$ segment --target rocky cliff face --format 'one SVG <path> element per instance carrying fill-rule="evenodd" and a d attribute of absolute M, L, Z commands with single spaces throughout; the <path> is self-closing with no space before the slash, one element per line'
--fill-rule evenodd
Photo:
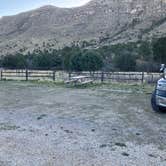
<path fill-rule="evenodd" d="M 68 9 L 69 8 L 59 8 L 52 6 L 45 6 L 35 10 L 19 14 L 14 16 L 2 17 L 0 20 L 0 54 L 14 53 L 18 51 L 23 52 L 31 51 L 35 48 L 43 49 L 46 48 L 59 48 L 72 43 L 84 41 L 93 42 L 94 45 L 101 45 L 110 44 L 149 39 L 156 37 L 164 36 L 166 33 L 166 0 L 93 0 L 86 5 L 81 7 Z"/>

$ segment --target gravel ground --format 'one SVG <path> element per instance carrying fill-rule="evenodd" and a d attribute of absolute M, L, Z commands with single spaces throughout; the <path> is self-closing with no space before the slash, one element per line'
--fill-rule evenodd
<path fill-rule="evenodd" d="M 166 114 L 153 112 L 150 106 L 150 95 L 139 91 L 128 89 L 111 88 L 111 86 L 106 86 L 95 88 L 78 89 L 42 84 L 19 82 L 0 82 L 0 166 L 166 166 Z"/>

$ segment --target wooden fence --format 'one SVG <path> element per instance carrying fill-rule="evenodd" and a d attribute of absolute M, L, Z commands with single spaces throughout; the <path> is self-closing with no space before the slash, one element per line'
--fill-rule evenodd
<path fill-rule="evenodd" d="M 17 69 L 12 70 L 6 69 L 1 69 L 0 72 L 0 80 L 26 80 L 24 81 L 33 80 L 39 80 L 56 81 L 62 81 L 68 78 L 68 77 L 67 73 L 59 71 L 45 70 L 21 70 L 19 69 L 15 70 Z"/>
<path fill-rule="evenodd" d="M 70 77 L 77 76 L 78 74 L 87 76 L 88 77 L 97 81 L 106 82 L 125 82 L 130 83 L 134 82 L 139 83 L 156 83 L 157 81 L 161 76 L 161 74 L 159 73 L 155 73 L 139 72 L 97 72 L 91 73 L 87 72 L 77 73 L 79 72 L 75 72 L 70 74 Z"/>
<path fill-rule="evenodd" d="M 88 77 L 92 79 L 97 82 L 127 82 L 146 83 L 155 83 L 160 77 L 160 73 L 156 73 L 136 72 L 74 72 L 70 73 L 63 71 L 43 70 L 16 70 L 0 69 L 0 80 L 27 80 L 25 81 L 32 80 L 43 80 L 59 82 L 67 80 L 74 76 L 83 75 Z"/>

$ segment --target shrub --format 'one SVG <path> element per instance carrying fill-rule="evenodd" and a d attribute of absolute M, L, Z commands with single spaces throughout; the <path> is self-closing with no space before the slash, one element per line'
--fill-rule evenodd
<path fill-rule="evenodd" d="M 121 70 L 122 71 L 135 71 L 136 63 L 136 59 L 133 55 L 128 52 L 125 52 L 120 54 L 115 56 L 114 59 L 114 63 L 115 67 Z"/>
<path fill-rule="evenodd" d="M 154 60 L 160 63 L 166 63 L 166 37 L 162 38 L 161 38 L 155 41 L 153 41 L 153 46 Z"/>
<path fill-rule="evenodd" d="M 21 54 L 17 54 L 15 55 L 7 55 L 2 58 L 2 66 L 6 68 L 25 68 L 27 65 L 25 56 Z"/>
<path fill-rule="evenodd" d="M 84 51 L 81 59 L 82 63 L 81 61 L 82 65 L 82 70 L 87 71 L 95 71 L 100 70 L 103 66 L 103 61 L 100 55 L 96 52 L 91 50 L 92 51 L 87 50 L 89 51 L 86 50 L 85 53 Z"/>

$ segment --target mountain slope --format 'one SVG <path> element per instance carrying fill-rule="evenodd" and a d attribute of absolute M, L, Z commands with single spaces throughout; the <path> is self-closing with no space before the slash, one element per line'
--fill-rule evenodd
<path fill-rule="evenodd" d="M 86 5 L 81 7 L 68 9 L 69 8 L 59 8 L 52 6 L 45 6 L 38 9 L 12 16 L 4 17 L 0 19 L 0 54 L 14 53 L 18 51 L 23 52 L 31 51 L 36 48 L 40 49 L 47 48 L 58 48 L 69 45 L 73 42 L 88 41 L 93 41 L 96 45 L 111 44 L 122 42 L 135 41 L 141 39 L 153 38 L 151 36 L 162 36 L 166 34 L 166 0 L 97 0 L 93 0 Z"/>

